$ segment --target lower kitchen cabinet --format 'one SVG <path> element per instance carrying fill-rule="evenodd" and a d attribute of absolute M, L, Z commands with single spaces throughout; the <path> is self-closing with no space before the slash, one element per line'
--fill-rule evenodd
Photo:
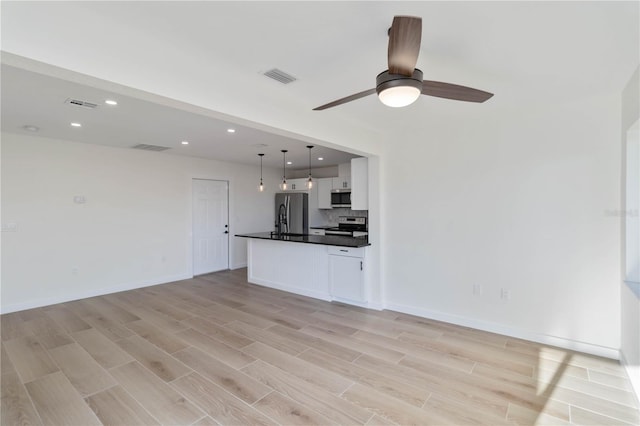
<path fill-rule="evenodd" d="M 377 309 L 381 309 L 378 305 L 370 303 L 366 265 L 367 247 L 355 248 L 258 239 L 248 239 L 248 282 L 328 301 L 334 300 L 344 303 Z"/>
<path fill-rule="evenodd" d="M 329 287 L 332 300 L 342 301 L 348 303 L 363 304 L 367 301 L 365 289 L 365 267 L 364 248 L 359 249 L 335 247 L 329 247 L 328 251 L 329 257 Z"/>

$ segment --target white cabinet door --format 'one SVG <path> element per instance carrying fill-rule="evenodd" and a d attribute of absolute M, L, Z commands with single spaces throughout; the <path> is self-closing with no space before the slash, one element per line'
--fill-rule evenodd
<path fill-rule="evenodd" d="M 338 176 L 343 177 L 347 177 L 351 176 L 351 164 L 349 163 L 343 163 L 338 165 Z"/>
<path fill-rule="evenodd" d="M 345 176 L 343 177 L 339 177 L 333 178 L 333 189 L 350 189 L 351 187 L 351 177 L 349 176 Z"/>
<path fill-rule="evenodd" d="M 333 178 L 321 178 L 316 180 L 317 187 L 318 193 L 318 209 L 331 209 L 331 191 L 333 188 Z"/>
<path fill-rule="evenodd" d="M 361 158 L 355 158 L 351 160 L 351 210 L 368 210 L 368 160 L 365 156 Z"/>
<path fill-rule="evenodd" d="M 288 190 L 301 191 L 308 190 L 307 185 L 306 187 L 307 182 L 307 178 L 299 178 L 297 179 L 291 179 L 287 181 L 288 185 Z"/>
<path fill-rule="evenodd" d="M 363 303 L 365 302 L 364 279 L 364 259 L 356 257 L 329 255 L 329 278 L 331 295 L 333 299 Z"/>

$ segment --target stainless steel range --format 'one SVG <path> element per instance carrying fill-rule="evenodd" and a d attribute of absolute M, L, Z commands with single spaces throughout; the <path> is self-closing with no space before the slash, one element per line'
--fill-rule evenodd
<path fill-rule="evenodd" d="M 362 237 L 368 235 L 367 228 L 367 217 L 361 217 L 339 216 L 338 221 L 338 227 L 325 229 L 325 235 L 337 235 L 355 237 Z"/>

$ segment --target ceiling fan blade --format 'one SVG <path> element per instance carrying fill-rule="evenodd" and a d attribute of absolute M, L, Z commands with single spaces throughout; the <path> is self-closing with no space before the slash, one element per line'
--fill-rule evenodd
<path fill-rule="evenodd" d="M 488 92 L 464 86 L 447 83 L 434 81 L 424 80 L 422 88 L 422 94 L 432 96 L 462 101 L 482 103 L 491 98 L 494 94 Z"/>
<path fill-rule="evenodd" d="M 315 108 L 312 110 L 322 110 L 340 105 L 346 103 L 353 101 L 372 94 L 376 93 L 376 89 L 373 88 L 342 98 L 324 105 Z"/>
<path fill-rule="evenodd" d="M 388 62 L 389 73 L 411 76 L 416 66 L 420 48 L 422 31 L 422 20 L 420 17 L 404 16 L 395 16 L 391 27 L 389 31 Z"/>

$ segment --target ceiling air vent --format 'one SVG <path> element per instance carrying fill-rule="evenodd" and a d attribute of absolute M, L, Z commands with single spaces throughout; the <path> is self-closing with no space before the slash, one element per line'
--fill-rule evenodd
<path fill-rule="evenodd" d="M 296 78 L 278 69 L 275 68 L 265 72 L 264 75 L 279 82 L 283 84 L 287 84 L 297 80 Z"/>
<path fill-rule="evenodd" d="M 70 98 L 69 98 L 65 100 L 65 103 L 68 104 L 82 107 L 91 109 L 95 109 L 98 105 L 94 103 L 89 102 Z"/>
<path fill-rule="evenodd" d="M 149 151 L 157 151 L 157 152 L 166 150 L 171 149 L 170 147 L 166 147 L 154 145 L 144 144 L 139 144 L 132 147 L 134 149 L 144 150 Z"/>

